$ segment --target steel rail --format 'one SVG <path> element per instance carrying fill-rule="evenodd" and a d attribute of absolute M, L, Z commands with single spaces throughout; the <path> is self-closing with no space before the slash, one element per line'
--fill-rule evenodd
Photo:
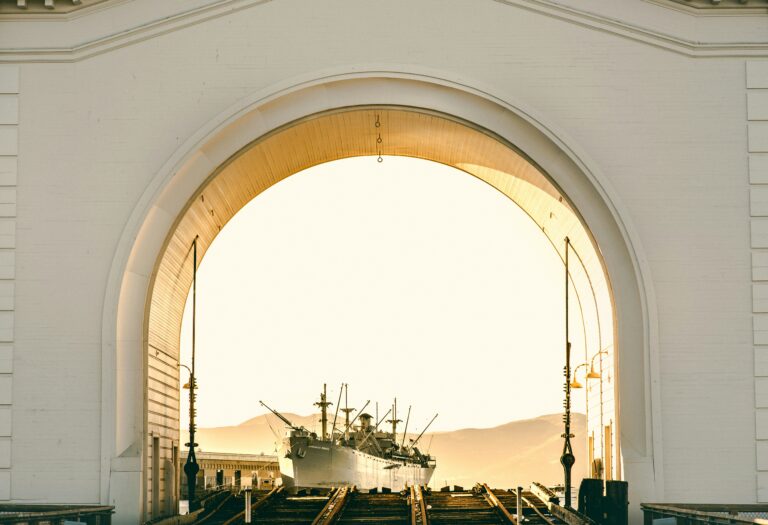
<path fill-rule="evenodd" d="M 595 522 L 586 516 L 582 515 L 572 508 L 560 506 L 559 499 L 550 489 L 539 483 L 533 482 L 530 488 L 531 492 L 545 504 L 549 510 L 551 515 L 569 525 L 595 525 Z"/>
<path fill-rule="evenodd" d="M 335 522 L 338 518 L 341 511 L 347 502 L 351 490 L 349 486 L 345 486 L 339 488 L 333 489 L 331 493 L 328 501 L 321 511 L 313 521 L 311 525 L 329 525 Z"/>
<path fill-rule="evenodd" d="M 531 483 L 530 491 L 550 509 L 554 505 L 559 505 L 559 499 L 553 491 L 538 482 Z"/>
<path fill-rule="evenodd" d="M 234 497 L 230 491 L 211 511 L 201 518 L 194 523 L 199 524 L 203 524 L 215 517 L 215 515 Z"/>
<path fill-rule="evenodd" d="M 411 520 L 411 525 L 428 525 L 429 522 L 426 505 L 420 485 L 410 485 L 410 492 Z"/>
<path fill-rule="evenodd" d="M 529 506 L 539 517 L 542 520 L 549 525 L 555 525 L 555 522 L 551 519 L 547 517 L 539 510 L 537 506 L 532 503 L 529 499 L 525 497 L 521 497 L 523 502 Z"/>
<path fill-rule="evenodd" d="M 486 483 L 480 484 L 484 491 L 484 494 L 490 505 L 498 510 L 504 519 L 508 522 L 513 524 L 518 525 L 518 519 L 510 513 Z"/>

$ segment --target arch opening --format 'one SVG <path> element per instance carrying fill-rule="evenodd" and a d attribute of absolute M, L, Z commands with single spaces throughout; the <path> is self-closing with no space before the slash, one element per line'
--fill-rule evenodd
<path fill-rule="evenodd" d="M 373 157 L 354 157 L 319 165 L 284 179 L 248 203 L 218 234 L 197 271 L 197 380 L 205 386 L 197 400 L 199 426 L 208 427 L 234 426 L 264 410 L 255 409 L 250 402 L 252 371 L 274 372 L 258 375 L 258 388 L 284 411 L 300 415 L 307 412 L 324 382 L 333 400 L 340 382 L 350 382 L 350 401 L 362 397 L 385 404 L 395 395 L 419 412 L 430 411 L 441 413 L 430 430 L 445 431 L 463 428 L 485 428 L 562 411 L 563 262 L 530 217 L 496 189 L 462 171 L 426 160 L 387 156 L 381 164 Z M 192 294 L 188 295 L 182 327 L 181 362 L 191 363 Z M 571 326 L 574 360 L 583 361 L 584 338 L 577 304 L 574 300 Z M 182 391 L 181 436 L 187 432 L 187 391 Z M 213 438 L 206 449 L 235 452 L 226 441 Z M 261 449 L 247 448 L 256 453 L 274 449 L 271 435 Z M 582 389 L 575 397 L 576 411 L 584 413 Z M 513 414 L 507 406 L 504 399 L 513 400 Z M 551 474 L 538 480 L 555 483 Z M 583 368 L 577 371 L 582 384 L 585 374 Z"/>
<path fill-rule="evenodd" d="M 592 295 L 592 303 L 603 307 L 584 308 L 585 316 L 591 311 L 600 319 L 600 331 L 613 337 L 613 359 L 602 362 L 614 373 L 613 387 L 615 426 L 612 430 L 622 478 L 629 481 L 630 501 L 636 502 L 664 497 L 658 381 L 658 350 L 654 297 L 643 253 L 627 213 L 596 164 L 576 143 L 530 108 L 507 101 L 501 96 L 433 75 L 375 71 L 307 78 L 305 82 L 279 88 L 269 87 L 239 102 L 196 131 L 168 160 L 148 184 L 126 226 L 115 253 L 106 291 L 103 315 L 101 501 L 117 506 L 118 522 L 133 523 L 145 519 L 151 507 L 148 444 L 150 424 L 178 418 L 178 411 L 172 404 L 149 417 L 150 395 L 161 401 L 174 389 L 163 386 L 160 397 L 149 393 L 150 360 L 159 357 L 168 361 L 159 365 L 173 387 L 179 384 L 174 354 L 151 354 L 149 344 L 152 305 L 167 315 L 159 321 L 170 326 L 181 321 L 180 313 L 188 284 L 184 282 L 186 258 L 176 259 L 178 274 L 167 273 L 170 261 L 185 241 L 184 218 L 205 222 L 210 213 L 199 205 L 201 193 L 213 187 L 208 185 L 254 146 L 301 123 L 306 133 L 319 116 L 350 115 L 357 110 L 396 110 L 447 123 L 455 129 L 485 137 L 485 143 L 510 156 L 496 158 L 516 159 L 521 167 L 527 163 L 549 192 L 486 165 L 490 155 L 479 155 L 462 142 L 456 151 L 474 153 L 484 162 L 467 164 L 461 169 L 473 175 L 472 164 L 484 169 L 486 178 L 509 183 L 512 188 L 535 188 L 541 203 L 555 202 L 571 214 L 571 226 L 581 223 L 594 265 L 579 278 L 575 266 L 571 278 L 590 285 L 590 294 L 583 294 L 585 306 L 594 287 L 593 276 L 604 280 L 606 293 Z M 298 171 L 301 163 L 310 164 L 337 157 L 339 148 L 358 155 L 373 151 L 363 132 L 371 127 L 368 121 L 344 142 L 338 142 L 340 126 L 333 137 L 323 137 L 328 148 L 322 151 L 317 145 L 302 152 L 290 148 L 273 150 L 271 156 L 262 159 L 269 170 Z M 414 138 L 409 147 L 426 151 L 426 144 L 437 139 L 436 128 L 420 127 L 402 135 Z M 175 280 L 178 290 L 170 288 L 155 297 L 156 284 Z M 565 234 L 544 221 L 544 231 L 556 239 Z M 211 239 L 222 222 L 207 225 Z M 630 506 L 636 518 L 640 514 L 639 505 Z M 407 151 L 384 151 L 395 156 Z M 563 218 L 540 213 L 541 218 Z M 608 310 L 610 320 L 598 312 Z"/>
<path fill-rule="evenodd" d="M 350 157 L 388 155 L 430 160 L 464 171 L 498 190 L 525 211 L 551 243 L 552 248 L 564 260 L 566 236 L 571 242 L 570 279 L 582 328 L 584 356 L 574 355 L 573 366 L 594 356 L 603 379 L 588 384 L 593 416 L 589 419 L 590 451 L 607 478 L 621 478 L 621 454 L 617 414 L 614 348 L 615 329 L 612 292 L 604 264 L 593 237 L 566 196 L 543 170 L 514 146 L 497 135 L 455 117 L 420 108 L 382 105 L 349 107 L 316 113 L 289 123 L 245 145 L 210 174 L 206 181 L 199 187 L 173 225 L 153 272 L 145 324 L 147 385 L 148 396 L 145 408 L 145 435 L 178 444 L 178 400 L 168 393 L 178 385 L 179 342 L 184 305 L 191 285 L 192 271 L 191 244 L 197 237 L 198 253 L 201 259 L 219 232 L 240 209 L 262 192 L 291 175 L 320 164 Z M 153 495 L 152 471 L 146 471 L 146 508 L 153 509 L 155 499 L 167 500 L 168 494 Z M 145 465 L 155 464 L 148 456 Z"/>

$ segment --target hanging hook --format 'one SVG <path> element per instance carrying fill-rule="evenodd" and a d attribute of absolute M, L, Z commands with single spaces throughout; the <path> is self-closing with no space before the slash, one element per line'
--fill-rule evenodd
<path fill-rule="evenodd" d="M 375 118 L 375 127 L 378 128 L 381 126 L 380 122 L 379 115 L 376 115 Z"/>

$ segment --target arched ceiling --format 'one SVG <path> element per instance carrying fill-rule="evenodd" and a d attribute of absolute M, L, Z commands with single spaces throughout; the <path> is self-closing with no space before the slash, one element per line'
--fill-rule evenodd
<path fill-rule="evenodd" d="M 191 243 L 198 237 L 198 252 L 200 259 L 219 232 L 242 207 L 272 185 L 293 174 L 318 164 L 353 156 L 384 155 L 399 155 L 435 161 L 460 169 L 486 182 L 509 197 L 533 219 L 562 257 L 565 236 L 572 242 L 571 276 L 585 328 L 595 340 L 588 346 L 600 349 L 613 340 L 612 309 L 610 287 L 598 252 L 589 233 L 558 188 L 525 156 L 489 133 L 445 115 L 412 108 L 385 106 L 381 107 L 356 107 L 331 111 L 302 119 L 255 140 L 236 154 L 210 176 L 179 218 L 153 274 L 147 332 L 149 347 L 177 357 L 184 305 L 191 285 L 192 273 Z"/>

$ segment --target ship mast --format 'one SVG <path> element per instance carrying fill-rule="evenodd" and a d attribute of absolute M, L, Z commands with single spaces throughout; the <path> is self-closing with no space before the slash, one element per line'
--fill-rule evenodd
<path fill-rule="evenodd" d="M 392 424 L 392 440 L 396 448 L 397 424 L 403 420 L 397 419 L 397 401 L 395 397 L 394 402 L 392 409 L 392 419 L 386 421 Z"/>
<path fill-rule="evenodd" d="M 323 387 L 323 391 L 321 394 L 321 398 L 319 402 L 313 403 L 317 406 L 320 407 L 321 411 L 322 437 L 322 441 L 327 439 L 327 407 L 333 403 L 327 401 L 327 386 L 325 383 Z"/>
<path fill-rule="evenodd" d="M 349 414 L 355 410 L 354 408 L 348 408 L 348 384 L 345 384 L 345 408 L 341 409 L 345 414 L 345 428 L 344 437 L 345 441 L 349 441 L 349 431 L 350 423 Z"/>
<path fill-rule="evenodd" d="M 337 402 L 337 405 L 332 425 L 331 434 L 331 440 L 335 442 L 337 429 L 336 426 L 337 418 L 341 400 L 341 396 L 344 389 L 344 383 L 342 383 L 340 388 L 339 395 Z"/>

